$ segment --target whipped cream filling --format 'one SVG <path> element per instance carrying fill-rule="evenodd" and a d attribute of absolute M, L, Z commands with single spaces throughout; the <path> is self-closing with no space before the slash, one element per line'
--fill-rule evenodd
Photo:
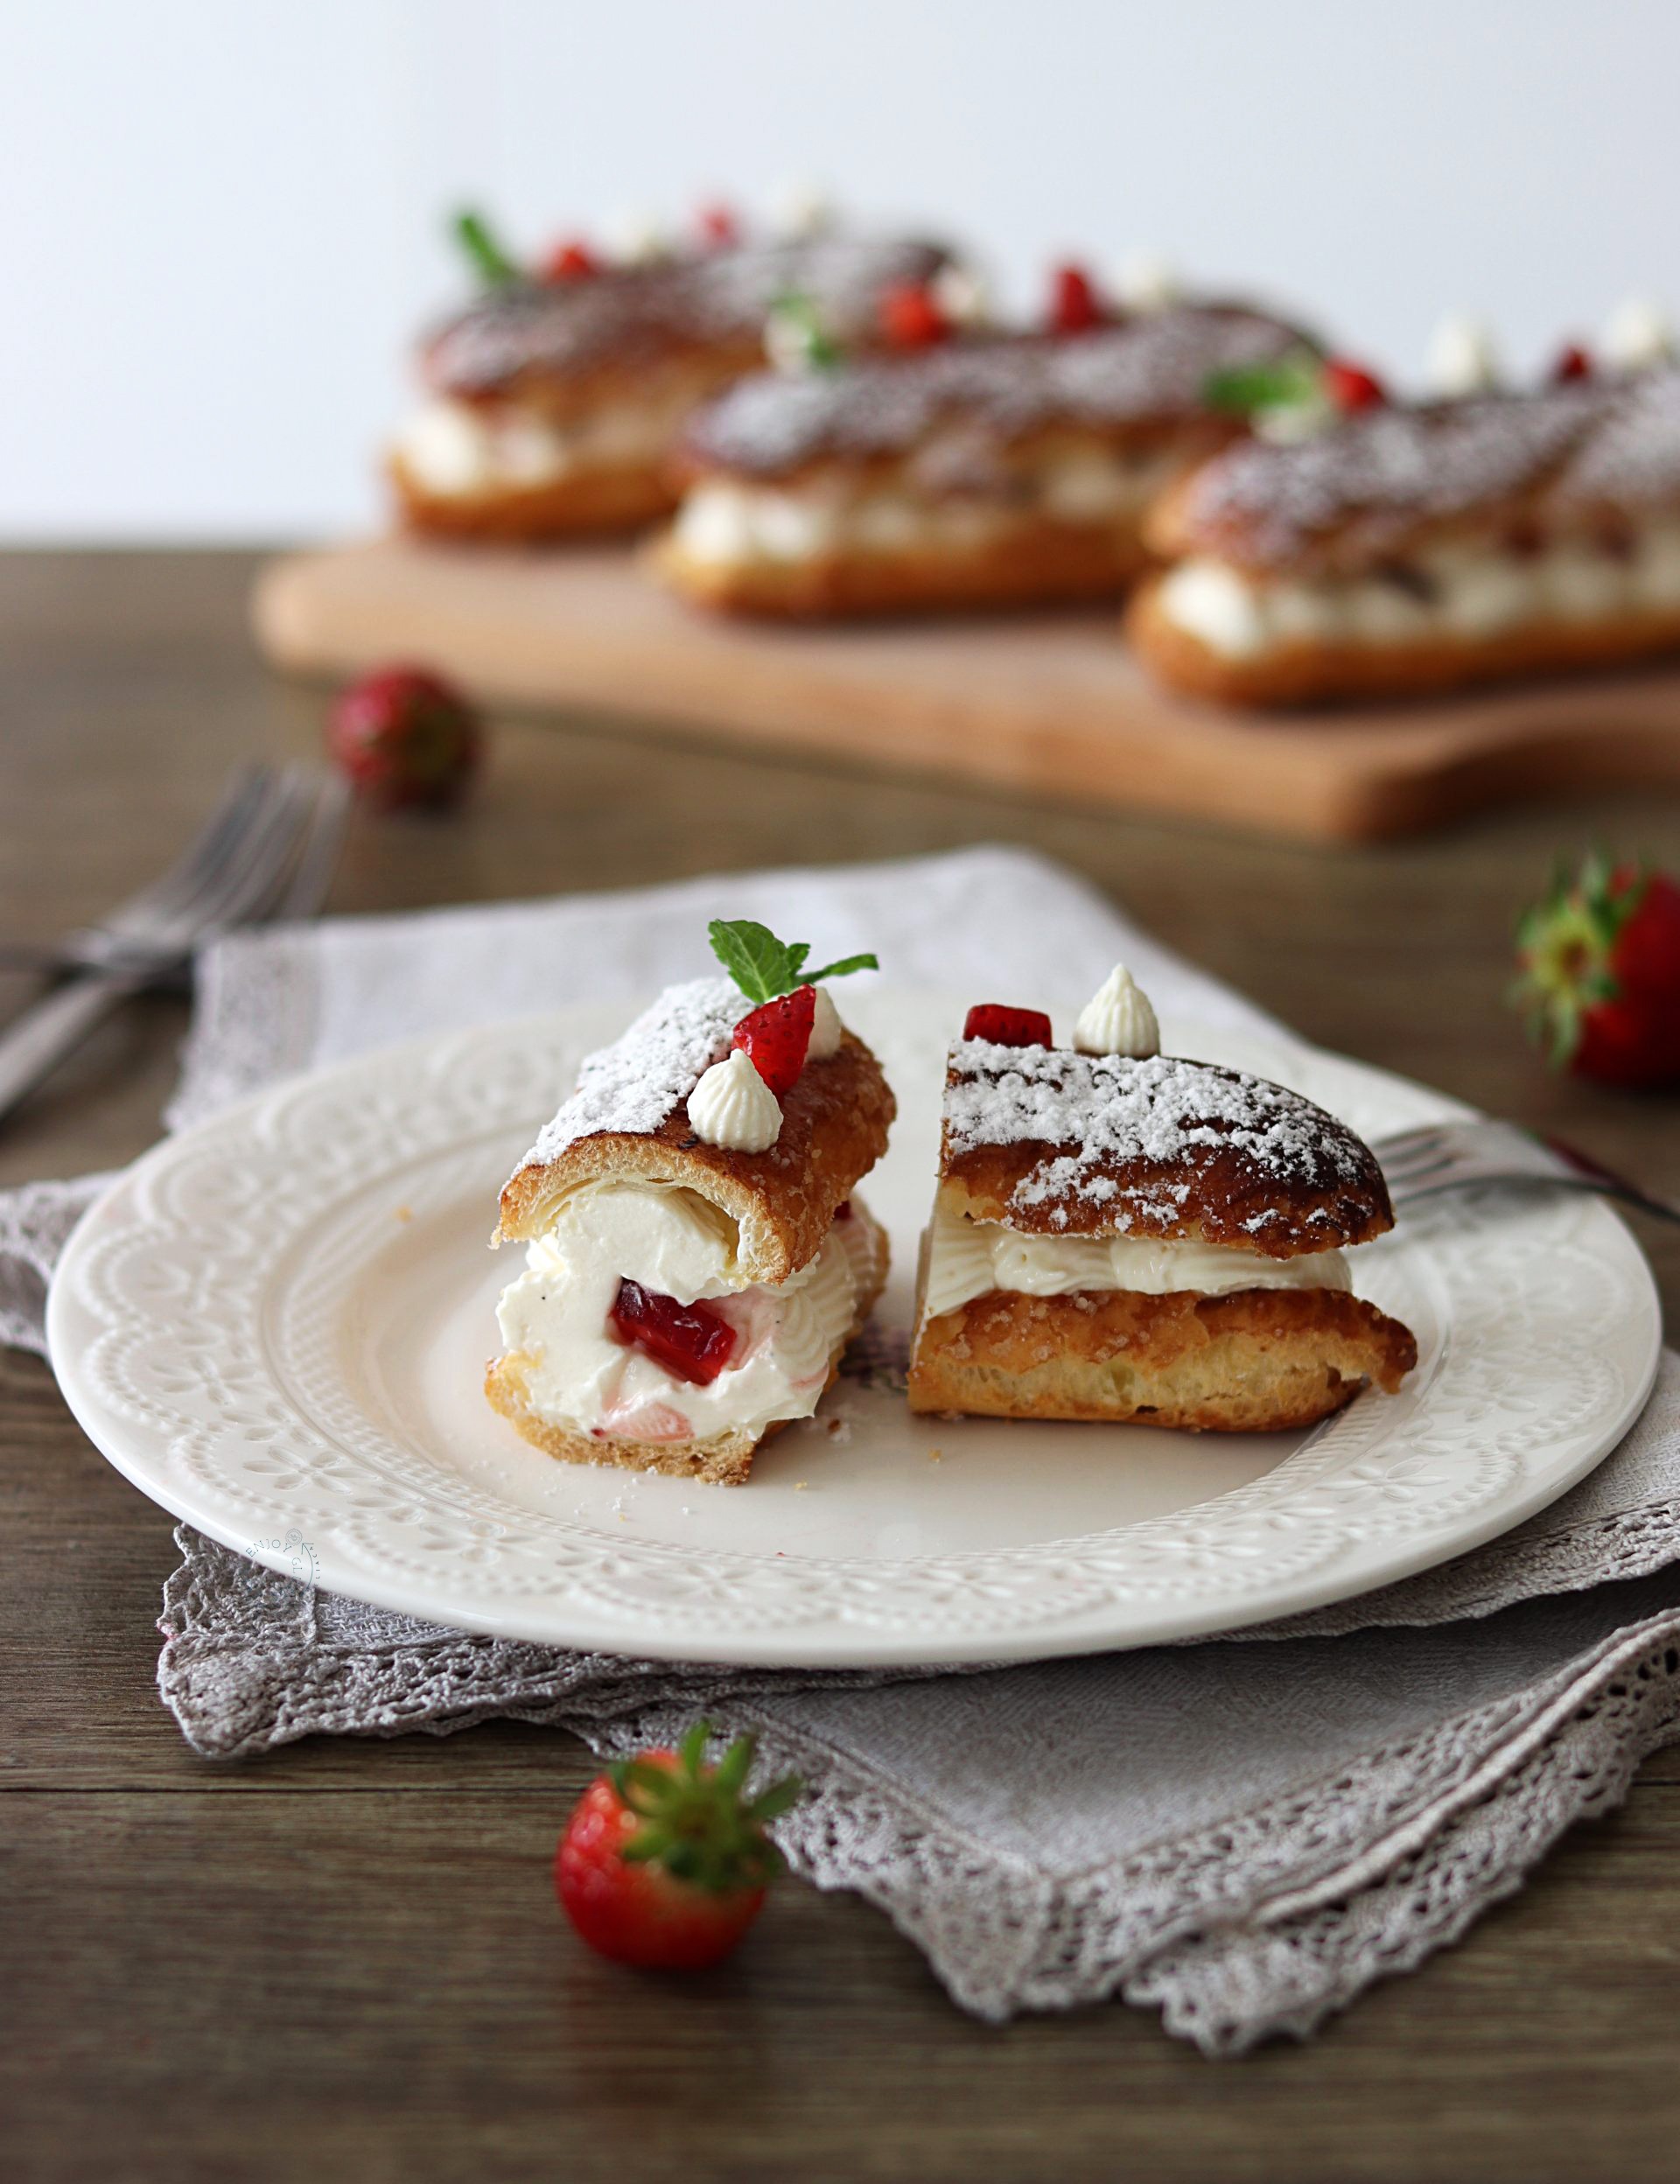
<path fill-rule="evenodd" d="M 394 443 L 394 451 L 415 482 L 438 498 L 471 498 L 483 494 L 538 487 L 580 472 L 652 463 L 664 458 L 684 407 L 611 402 L 563 426 L 537 412 L 514 407 L 489 408 L 444 399 L 427 403 L 409 420 Z"/>
<path fill-rule="evenodd" d="M 1129 1291 L 1154 1296 L 1189 1291 L 1214 1296 L 1252 1288 L 1348 1290 L 1351 1284 L 1346 1257 L 1340 1250 L 1320 1251 L 1279 1261 L 1239 1248 L 1181 1241 L 1027 1234 L 936 1208 L 928 1231 L 922 1317 L 935 1318 L 995 1290 L 1045 1297 L 1094 1291 Z"/>
<path fill-rule="evenodd" d="M 810 1416 L 823 1391 L 834 1356 L 857 1316 L 858 1302 L 878 1273 L 886 1246 L 879 1227 L 855 1198 L 850 1219 L 836 1222 L 815 1258 L 778 1286 L 747 1284 L 741 1275 L 736 1224 L 719 1208 L 682 1186 L 605 1182 L 584 1186 L 565 1199 L 551 1228 L 528 1248 L 526 1270 L 503 1292 L 496 1311 L 504 1346 L 523 1360 L 529 1400 L 546 1420 L 586 1434 L 655 1444 L 707 1438 L 738 1429 L 758 1433 L 774 1422 Z M 621 1342 L 609 1316 L 624 1278 L 688 1305 L 705 1299 L 735 1328 L 736 1348 L 724 1369 L 707 1385 L 684 1382 L 639 1348 Z"/>
<path fill-rule="evenodd" d="M 1228 658 L 1254 659 L 1293 645 L 1388 645 L 1442 638 L 1476 640 L 1559 620 L 1586 623 L 1680 610 L 1680 522 L 1650 522 L 1633 528 L 1626 553 L 1612 552 L 1592 538 L 1557 538 L 1526 554 L 1489 544 L 1447 543 L 1408 559 L 1414 584 L 1382 574 L 1306 579 L 1261 577 L 1211 556 L 1186 560 L 1163 579 L 1158 608 L 1169 621 Z"/>
<path fill-rule="evenodd" d="M 709 565 L 804 563 L 842 552 L 881 555 L 972 548 L 1027 521 L 1048 519 L 1077 523 L 1130 523 L 1139 520 L 1179 464 L 1176 454 L 1122 455 L 1094 450 L 1062 452 L 1011 479 L 1011 491 L 993 497 L 980 488 L 946 496 L 920 494 L 906 485 L 836 490 L 832 480 L 788 486 L 750 485 L 723 478 L 705 480 L 686 496 L 676 522 L 675 540 L 687 559 Z"/>

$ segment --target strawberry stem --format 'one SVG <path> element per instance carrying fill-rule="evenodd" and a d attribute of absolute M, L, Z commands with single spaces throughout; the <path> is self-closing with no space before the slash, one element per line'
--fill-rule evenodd
<path fill-rule="evenodd" d="M 711 1726 L 704 1718 L 689 1728 L 668 1765 L 638 1758 L 618 1763 L 607 1771 L 620 1798 L 642 1824 L 619 1854 L 632 1863 L 658 1863 L 675 1877 L 710 1894 L 763 1887 L 783 1867 L 780 1854 L 763 1831 L 766 1824 L 789 1810 L 803 1791 L 797 1778 L 784 1778 L 748 1802 L 741 1795 L 757 1754 L 756 1739 L 750 1732 L 734 1740 L 714 1767 L 704 1761 Z"/>

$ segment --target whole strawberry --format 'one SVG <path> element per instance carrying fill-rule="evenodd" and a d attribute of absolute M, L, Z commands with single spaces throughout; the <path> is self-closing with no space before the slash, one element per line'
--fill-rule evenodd
<path fill-rule="evenodd" d="M 328 724 L 328 746 L 332 757 L 361 794 L 387 809 L 410 805 L 441 808 L 459 802 L 480 761 L 482 737 L 478 718 L 464 698 L 441 678 L 423 668 L 397 665 L 374 671 L 346 688 L 334 702 Z"/>
<path fill-rule="evenodd" d="M 699 1970 L 731 1954 L 758 1914 L 767 1885 L 783 1864 L 764 1828 L 796 1802 L 802 1785 L 789 1777 L 747 1801 L 742 1794 L 757 1748 L 751 1734 L 738 1739 L 714 1767 L 704 1762 L 710 1726 L 703 1720 L 691 1728 L 677 1750 L 655 1749 L 611 1768 L 583 1793 L 558 1845 L 554 1880 L 559 1902 L 584 1942 L 606 1957 L 645 1969 Z"/>
<path fill-rule="evenodd" d="M 1593 855 L 1575 875 L 1562 868 L 1549 896 L 1524 914 L 1518 929 L 1520 973 L 1513 995 L 1553 1065 L 1616 1087 L 1647 1088 L 1680 1082 L 1680 886 L 1667 876 Z"/>

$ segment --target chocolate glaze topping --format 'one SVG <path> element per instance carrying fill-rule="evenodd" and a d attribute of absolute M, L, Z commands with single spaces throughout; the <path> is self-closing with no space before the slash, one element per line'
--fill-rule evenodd
<path fill-rule="evenodd" d="M 1410 408 L 1374 409 L 1297 445 L 1247 442 L 1214 458 L 1187 484 L 1170 522 L 1180 550 L 1218 552 L 1249 567 L 1278 567 L 1310 559 L 1330 541 L 1342 557 L 1376 558 L 1408 542 L 1422 530 L 1488 510 L 1567 521 L 1607 508 L 1646 509 L 1680 498 L 1680 372 L 1666 370 Z"/>
<path fill-rule="evenodd" d="M 688 344 L 757 336 L 772 304 L 790 292 L 811 298 L 826 325 L 842 340 L 858 338 L 872 326 L 877 297 L 889 284 L 928 280 L 948 259 L 940 246 L 913 241 L 825 235 L 810 241 L 749 245 L 640 266 L 607 268 L 592 276 L 550 284 L 521 282 L 490 290 L 428 336 L 422 346 L 423 375 L 434 392 L 469 398 L 508 392 L 522 378 L 569 374 L 624 359 L 652 356 Z"/>
<path fill-rule="evenodd" d="M 1301 332 L 1260 312 L 1236 305 L 1186 304 L 1073 336 L 1034 333 L 976 338 L 901 354 L 875 356 L 808 374 L 760 373 L 741 382 L 690 421 L 683 452 L 699 466 L 770 476 L 826 456 L 861 458 L 897 453 L 914 445 L 947 416 L 978 424 L 1006 438 L 1060 418 L 1089 424 L 1126 424 L 1204 414 L 1203 385 L 1214 370 L 1274 360 L 1304 346 Z"/>

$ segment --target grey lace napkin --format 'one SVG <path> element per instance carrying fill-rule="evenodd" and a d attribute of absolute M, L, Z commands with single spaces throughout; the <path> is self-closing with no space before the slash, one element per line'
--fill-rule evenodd
<path fill-rule="evenodd" d="M 310 1733 L 446 1733 L 500 1714 L 574 1729 L 603 1752 L 668 1735 L 703 1710 L 724 1732 L 756 1728 L 769 1767 L 797 1767 L 812 1793 L 781 1829 L 792 1864 L 820 1886 L 857 1890 L 890 1913 L 962 2006 L 990 2018 L 1118 1996 L 1161 2008 L 1167 2027 L 1222 2054 L 1276 2032 L 1306 2033 L 1382 1974 L 1411 1968 L 1508 1892 L 1572 1821 L 1615 1803 L 1643 1754 L 1680 1730 L 1680 1362 L 1670 1356 L 1647 1414 L 1609 1461 L 1564 1501 L 1476 1555 L 1357 1600 L 1228 1640 L 1036 1666 L 912 1676 L 721 1670 L 584 1655 L 444 1630 L 314 1591 L 302 1540 L 294 1578 L 262 1568 L 182 1529 L 183 1564 L 165 1588 L 159 1690 L 191 1743 L 209 1755 L 241 1757 Z M 759 914 L 836 948 L 881 944 L 901 977 L 1032 991 L 1053 961 L 1060 984 L 1094 983 L 1124 955 L 1166 1007 L 1253 1026 L 1256 1012 L 1155 948 L 1068 875 L 1012 851 L 980 850 L 901 865 L 697 881 L 648 893 L 321 926 L 220 942 L 201 964 L 200 1007 L 173 1120 L 190 1120 L 281 1074 L 396 1039 L 575 998 L 640 990 L 699 968 L 694 937 L 707 914 Z M 0 1336 L 39 1346 L 39 1298 L 53 1256 L 94 1183 L 0 1194 Z"/>

